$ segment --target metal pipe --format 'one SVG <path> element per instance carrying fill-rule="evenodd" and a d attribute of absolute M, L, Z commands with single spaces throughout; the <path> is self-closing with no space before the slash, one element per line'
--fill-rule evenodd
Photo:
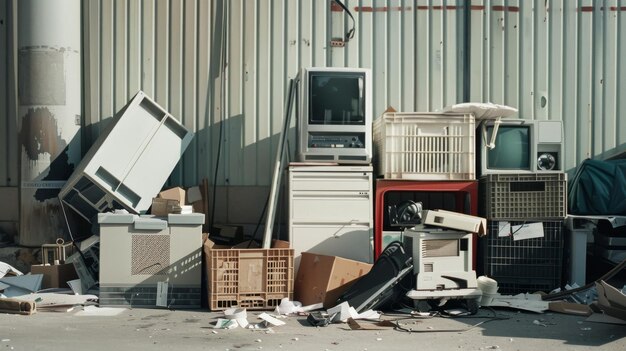
<path fill-rule="evenodd" d="M 66 228 L 57 196 L 61 187 L 69 177 L 80 160 L 81 93 L 81 0 L 22 0 L 17 2 L 18 24 L 17 44 L 18 56 L 18 107 L 17 112 L 20 154 L 20 231 L 18 243 L 23 246 L 39 246 L 45 243 L 54 243 L 58 237 L 66 237 Z"/>

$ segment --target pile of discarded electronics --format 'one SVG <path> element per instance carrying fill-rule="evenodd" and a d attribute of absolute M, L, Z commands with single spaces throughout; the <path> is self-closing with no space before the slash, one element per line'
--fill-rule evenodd
<path fill-rule="evenodd" d="M 556 227 L 562 228 L 566 211 L 560 123 L 541 126 L 554 131 L 548 138 L 536 124 L 525 121 L 506 124 L 499 118 L 511 111 L 499 106 L 494 116 L 483 105 L 459 106 L 442 113 L 400 113 L 390 110 L 378 119 L 372 131 L 371 94 L 353 90 L 350 103 L 320 101 L 318 95 L 325 84 L 336 84 L 346 90 L 355 78 L 357 87 L 370 86 L 369 70 L 306 69 L 300 78 L 306 88 L 299 102 L 302 111 L 323 111 L 320 121 L 303 113 L 299 118 L 299 162 L 283 167 L 284 145 L 279 146 L 276 172 L 288 171 L 289 237 L 271 240 L 273 217 L 268 215 L 263 243 L 247 236 L 237 226 L 207 226 L 208 182 L 195 187 L 162 189 L 194 135 L 142 91 L 138 93 L 108 125 L 58 195 L 67 219 L 72 242 L 59 241 L 42 245 L 41 265 L 33 265 L 27 276 L 7 264 L 0 272 L 0 312 L 31 314 L 37 310 L 70 310 L 77 306 L 190 308 L 208 307 L 212 311 L 225 311 L 215 324 L 218 328 L 278 326 L 284 322 L 266 313 L 259 315 L 262 324 L 248 324 L 246 310 L 271 310 L 284 315 L 306 315 L 310 325 L 323 326 L 333 322 L 349 322 L 351 327 L 360 328 L 355 319 L 381 319 L 380 310 L 404 311 L 413 314 L 476 314 L 481 306 L 515 308 L 534 312 L 553 311 L 593 316 L 595 311 L 626 322 L 626 295 L 603 281 L 560 292 L 562 255 L 549 263 L 559 276 L 539 276 L 528 268 L 563 250 L 563 237 L 556 229 L 558 246 L 544 247 L 552 227 L 544 221 L 557 221 Z M 500 151 L 521 132 L 533 142 L 530 159 L 514 159 L 516 172 L 497 171 L 510 165 L 496 157 L 511 157 L 511 153 L 493 154 L 493 146 Z M 514 261 L 523 241 L 540 240 L 537 250 L 550 250 L 546 255 Z M 72 221 L 79 219 L 92 227 L 94 236 L 72 230 Z M 509 249 L 504 263 L 498 261 L 498 247 Z M 541 208 L 525 208 L 519 193 Z M 524 280 L 548 283 L 535 289 Z M 269 199 L 270 213 L 275 211 L 276 201 Z M 280 177 L 274 178 L 273 188 L 280 188 Z M 543 203 L 539 197 L 548 194 L 551 202 Z M 480 181 L 476 176 L 475 168 L 482 167 Z M 545 294 L 524 294 L 542 289 Z M 611 274 L 623 269 L 623 262 Z M 478 262 L 479 250 L 485 259 Z"/>

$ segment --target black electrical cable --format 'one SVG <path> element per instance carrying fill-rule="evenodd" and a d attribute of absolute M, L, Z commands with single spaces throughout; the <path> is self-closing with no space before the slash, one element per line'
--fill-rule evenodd
<path fill-rule="evenodd" d="M 222 69 L 222 76 L 220 80 L 220 91 L 221 107 L 220 111 L 221 115 L 218 139 L 218 144 L 213 185 L 213 189 L 211 209 L 211 215 L 209 219 L 209 232 L 213 231 L 215 212 L 217 180 L 219 168 L 223 134 L 225 120 L 224 116 L 225 106 L 225 85 L 224 83 L 226 71 L 226 31 L 223 31 L 222 38 L 221 37 L 222 44 L 221 57 L 220 57 Z M 226 7 L 223 14 L 225 23 L 227 20 L 228 16 L 228 7 Z M 224 27 L 224 29 L 228 27 L 227 22 Z"/>
<path fill-rule="evenodd" d="M 559 299 L 563 297 L 571 295 L 574 293 L 582 291 L 589 289 L 594 286 L 596 282 L 605 281 L 611 278 L 625 267 L 626 267 L 626 259 L 625 259 L 612 269 L 596 280 L 581 287 L 559 292 L 546 295 L 542 296 L 542 300 L 548 301 L 553 300 Z"/>
<path fill-rule="evenodd" d="M 348 14 L 352 21 L 352 28 L 347 31 L 344 38 L 344 42 L 347 42 L 354 37 L 355 30 L 356 24 L 355 20 L 352 14 L 346 6 L 347 5 L 343 4 L 340 0 L 333 0 Z"/>
<path fill-rule="evenodd" d="M 493 317 L 471 316 L 465 316 L 445 317 L 440 314 L 430 315 L 422 318 L 418 318 L 414 316 L 405 318 L 401 318 L 390 321 L 395 324 L 394 330 L 411 333 L 422 333 L 426 332 L 430 333 L 435 332 L 465 332 L 475 328 L 483 324 L 494 321 L 503 320 L 507 320 L 511 318 L 504 316 L 499 316 L 492 308 L 486 308 L 493 313 Z M 401 321 L 429 318 L 428 319 L 436 317 L 439 316 L 445 318 L 489 318 L 488 320 L 482 321 L 471 326 L 467 328 L 461 329 L 429 329 L 417 330 L 409 328 L 400 324 Z"/>

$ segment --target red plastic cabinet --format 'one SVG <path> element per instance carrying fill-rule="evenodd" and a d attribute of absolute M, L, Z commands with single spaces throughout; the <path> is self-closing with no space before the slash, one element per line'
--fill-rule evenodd
<path fill-rule="evenodd" d="M 397 193 L 402 192 L 425 193 L 421 195 L 428 195 L 437 193 L 444 195 L 448 198 L 452 197 L 453 201 L 442 206 L 442 203 L 432 204 L 438 208 L 430 208 L 428 203 L 423 203 L 425 209 L 445 209 L 473 215 L 478 215 L 478 181 L 417 181 L 395 180 L 386 180 L 380 179 L 375 182 L 374 229 L 374 246 L 375 256 L 377 259 L 383 249 L 383 237 L 384 213 L 388 204 L 385 201 L 387 195 L 391 195 L 390 192 Z M 476 266 L 477 239 L 475 235 L 473 238 L 473 247 L 474 257 L 472 258 L 474 270 Z"/>

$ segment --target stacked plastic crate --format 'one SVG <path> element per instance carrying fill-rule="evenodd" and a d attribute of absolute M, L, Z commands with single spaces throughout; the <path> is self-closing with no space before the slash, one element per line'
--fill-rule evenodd
<path fill-rule="evenodd" d="M 375 253 L 377 258 L 388 243 L 401 238 L 401 227 L 390 227 L 389 214 L 390 207 L 399 206 L 409 200 L 422 203 L 423 209 L 445 209 L 474 215 L 478 214 L 477 204 L 478 186 L 475 169 L 475 117 L 471 114 L 447 113 L 393 112 L 386 112 L 373 123 L 374 163 L 375 172 L 379 178 L 374 186 L 376 193 L 374 223 Z"/>
<path fill-rule="evenodd" d="M 521 147 L 527 151 L 520 155 L 512 155 L 510 149 L 500 154 L 519 159 L 530 158 L 530 162 L 520 162 L 525 165 L 519 169 L 500 169 L 494 160 L 489 160 L 491 149 L 483 142 L 479 142 L 478 150 L 480 162 L 476 163 L 480 171 L 480 215 L 488 219 L 489 234 L 480 240 L 482 264 L 480 272 L 496 280 L 499 286 L 499 292 L 510 294 L 540 291 L 548 292 L 561 286 L 563 266 L 564 233 L 563 226 L 567 208 L 566 199 L 567 182 L 566 174 L 562 172 L 562 163 L 553 162 L 551 169 L 538 166 L 546 153 L 540 152 L 537 146 L 541 141 L 541 133 L 535 125 L 542 126 L 536 121 L 528 121 L 529 130 L 528 146 Z M 554 146 L 558 144 L 558 151 L 562 148 L 561 139 L 552 135 L 553 141 L 547 144 Z M 496 148 L 507 148 L 503 140 L 500 144 L 496 143 Z M 559 153 L 554 152 L 554 159 L 558 160 Z M 481 134 L 481 126 L 476 134 Z M 538 159 L 531 159 L 536 155 Z M 519 120 L 513 123 L 519 124 Z"/>

